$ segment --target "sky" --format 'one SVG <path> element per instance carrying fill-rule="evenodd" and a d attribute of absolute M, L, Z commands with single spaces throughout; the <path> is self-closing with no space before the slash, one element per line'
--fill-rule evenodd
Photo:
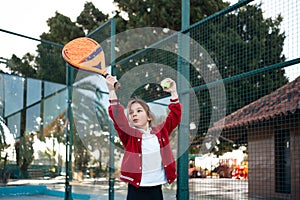
<path fill-rule="evenodd" d="M 49 29 L 46 22 L 48 18 L 54 17 L 56 11 L 66 16 L 71 18 L 72 21 L 76 21 L 76 19 L 80 14 L 84 7 L 86 1 L 92 2 L 99 10 L 106 14 L 112 14 L 112 10 L 114 10 L 113 0 L 23 0 L 10 0 L 8 1 L 2 1 L 0 8 L 0 29 L 6 30 L 31 37 L 40 39 L 40 35 L 44 32 L 48 32 Z M 26 52 L 35 53 L 37 42 L 5 33 L 0 31 L 0 57 L 11 58 L 12 54 L 16 54 L 18 57 L 22 57 Z"/>
<path fill-rule="evenodd" d="M 48 32 L 49 29 L 46 22 L 49 18 L 54 17 L 56 11 L 66 16 L 71 18 L 72 21 L 76 21 L 76 19 L 80 14 L 84 7 L 86 1 L 92 2 L 100 11 L 111 16 L 114 9 L 113 0 L 28 0 L 24 1 L 20 0 L 10 0 L 8 1 L 2 1 L 0 8 L 0 29 L 2 29 L 35 38 L 40 39 L 39 36 L 44 32 Z M 26 52 L 35 53 L 36 51 L 37 41 L 30 40 L 5 33 L 0 31 L 0 57 L 7 58 L 11 58 L 12 54 L 16 54 L 18 57 L 22 57 Z M 273 0 L 264 0 L 263 8 L 268 8 L 268 12 L 264 13 L 267 15 L 274 16 L 274 12 L 282 12 L 283 15 L 288 14 L 289 17 L 293 17 L 292 20 L 287 20 L 283 22 L 283 28 L 288 29 L 297 29 L 299 35 L 299 26 L 294 26 L 293 20 L 295 20 L 295 15 L 298 22 L 300 17 L 297 13 L 299 9 L 299 0 L 292 0 L 286 1 L 276 0 L 277 7 L 272 4 Z M 288 58 L 294 58 L 299 57 L 299 49 L 300 43 L 299 36 L 288 35 L 284 49 L 284 52 Z M 291 81 L 300 74 L 299 65 L 286 69 Z M 239 1 L 237 0 L 226 0 L 233 4 Z M 3 69 L 4 65 L 0 63 L 0 69 Z M 284 10 L 281 8 L 285 6 Z M 298 39 L 292 39 L 296 37 Z"/>

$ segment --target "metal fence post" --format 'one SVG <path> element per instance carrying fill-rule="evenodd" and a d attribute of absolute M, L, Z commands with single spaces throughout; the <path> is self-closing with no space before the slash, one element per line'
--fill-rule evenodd
<path fill-rule="evenodd" d="M 74 78 L 74 69 L 66 63 L 66 67 L 67 73 L 66 72 L 67 92 L 67 114 L 68 124 L 66 130 L 66 162 L 65 166 L 66 168 L 65 189 L 65 195 L 64 199 L 67 200 L 72 200 L 72 186 L 70 185 L 70 181 L 72 181 L 72 156 L 73 136 L 73 119 L 72 106 L 72 86 Z"/>
<path fill-rule="evenodd" d="M 177 189 L 177 199 L 182 200 L 189 200 L 188 174 L 188 157 L 189 135 L 189 93 L 182 93 L 188 86 L 185 80 L 186 80 L 189 81 L 190 72 L 188 60 L 183 60 L 189 58 L 189 41 L 186 41 L 186 37 L 183 38 L 180 33 L 178 36 L 178 53 L 179 51 L 178 60 L 178 89 L 181 103 L 183 107 L 182 120 L 181 124 L 179 126 L 178 131 L 178 157 L 179 155 L 177 167 L 178 172 Z M 190 4 L 189 0 L 182 0 L 182 30 L 185 30 L 190 25 L 189 21 L 190 15 Z M 183 81 L 182 77 L 185 79 Z"/>
<path fill-rule="evenodd" d="M 112 121 L 110 121 L 110 136 L 109 134 L 110 140 L 110 147 L 109 166 L 109 200 L 114 200 L 114 187 L 115 179 L 114 174 L 115 170 L 114 165 L 115 160 L 114 159 L 114 152 L 115 146 L 114 142 L 115 132 L 114 127 Z M 115 66 L 115 41 L 116 25 L 114 17 L 111 21 L 111 73 L 112 75 L 116 75 Z"/>
<path fill-rule="evenodd" d="M 115 172 L 114 165 L 114 146 L 115 146 L 114 142 L 115 132 L 113 124 L 113 123 L 110 119 L 109 123 L 110 131 L 110 136 L 109 134 L 110 139 L 110 143 L 109 160 L 109 200 L 114 200 L 114 185 L 115 181 L 114 172 Z"/>

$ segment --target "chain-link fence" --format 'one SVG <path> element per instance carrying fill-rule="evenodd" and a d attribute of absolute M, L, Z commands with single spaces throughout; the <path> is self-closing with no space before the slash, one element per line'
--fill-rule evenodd
<path fill-rule="evenodd" d="M 299 199 L 300 138 L 299 133 L 299 74 L 299 4 L 296 0 L 286 1 L 239 1 L 239 2 L 192 25 L 188 29 L 178 32 L 160 27 L 150 27 L 128 30 L 122 33 L 115 34 L 115 20 L 110 20 L 88 35 L 100 43 L 105 53 L 106 64 L 111 74 L 118 76 L 121 87 L 117 92 L 122 104 L 126 105 L 130 98 L 139 97 L 147 101 L 159 121 L 163 121 L 168 113 L 169 95 L 158 85 L 166 76 L 175 80 L 183 108 L 182 122 L 172 135 L 170 144 L 177 162 L 178 177 L 176 182 L 163 188 L 165 199 L 184 198 L 177 194 L 188 192 L 189 199 Z M 2 178 L 4 173 L 12 180 L 24 177 L 43 179 L 64 176 L 66 167 L 65 162 L 72 153 L 68 168 L 75 192 L 99 195 L 99 190 L 111 199 L 125 197 L 127 185 L 118 181 L 121 160 L 124 150 L 118 136 L 116 136 L 107 113 L 108 103 L 108 93 L 104 79 L 98 75 L 75 70 L 74 77 L 69 74 L 68 78 L 74 79 L 72 90 L 65 85 L 46 81 L 3 74 L 0 77 L 0 90 L 1 138 L 1 154 Z M 50 55 L 57 50 L 47 49 L 49 62 L 57 62 Z M 68 127 L 70 112 L 72 107 L 72 121 Z"/>

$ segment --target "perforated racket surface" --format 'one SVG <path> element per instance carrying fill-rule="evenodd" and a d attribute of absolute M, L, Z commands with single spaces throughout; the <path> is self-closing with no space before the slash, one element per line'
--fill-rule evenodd
<path fill-rule="evenodd" d="M 62 51 L 62 55 L 65 61 L 69 63 L 72 66 L 78 69 L 84 70 L 97 73 L 105 77 L 108 75 L 105 64 L 105 57 L 104 52 L 102 48 L 99 43 L 98 43 L 94 40 L 90 38 L 85 37 L 81 37 L 73 40 L 67 43 L 64 47 Z M 116 81 L 115 86 L 116 89 L 120 88 L 120 84 Z"/>

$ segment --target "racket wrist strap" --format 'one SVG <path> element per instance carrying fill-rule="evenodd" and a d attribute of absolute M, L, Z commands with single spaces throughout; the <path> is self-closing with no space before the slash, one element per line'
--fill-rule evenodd
<path fill-rule="evenodd" d="M 179 98 L 174 98 L 176 99 L 170 99 L 170 101 L 171 103 L 175 103 L 179 102 Z"/>
<path fill-rule="evenodd" d="M 116 104 L 120 102 L 120 100 L 118 99 L 111 99 L 109 100 L 110 104 Z"/>

